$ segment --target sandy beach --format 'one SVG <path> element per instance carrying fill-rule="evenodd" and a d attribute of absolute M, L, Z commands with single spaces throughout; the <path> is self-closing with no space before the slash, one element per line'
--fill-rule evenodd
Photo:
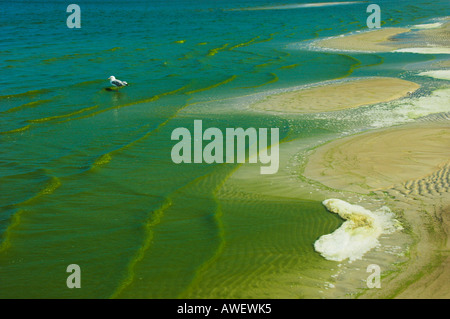
<path fill-rule="evenodd" d="M 361 33 L 346 35 L 320 40 L 313 44 L 320 48 L 326 48 L 335 50 L 350 51 L 354 51 L 389 52 L 393 51 L 400 52 L 407 52 L 429 54 L 434 54 L 449 53 L 448 40 L 448 34 L 450 27 L 450 22 L 442 24 L 437 23 L 431 28 L 427 29 L 415 28 L 417 29 L 399 28 L 384 28 L 362 32 Z M 412 33 L 414 37 L 414 41 L 402 39 L 395 39 L 396 36 L 407 32 Z"/>
<path fill-rule="evenodd" d="M 416 83 L 400 79 L 399 78 L 374 78 L 360 79 L 331 84 L 272 95 L 251 105 L 251 107 L 257 110 L 292 113 L 310 113 L 335 111 L 395 100 L 408 95 L 408 93 L 417 90 L 420 86 Z"/>
<path fill-rule="evenodd" d="M 409 230 L 415 234 L 415 242 L 410 252 L 410 261 L 400 274 L 385 279 L 384 289 L 377 291 L 368 291 L 363 297 L 370 298 L 377 297 L 416 298 L 449 298 L 447 284 L 450 277 L 448 246 L 450 230 L 449 208 L 450 204 L 449 191 L 450 147 L 450 124 L 443 122 L 407 124 L 397 127 L 364 133 L 333 141 L 316 149 L 309 159 L 304 171 L 304 176 L 336 189 L 367 194 L 371 193 L 384 200 L 390 208 L 401 214 Z"/>
<path fill-rule="evenodd" d="M 435 45 L 437 45 L 447 47 L 449 46 L 448 35 L 450 31 L 450 22 L 447 22 L 434 28 L 422 30 L 418 31 L 418 32 L 421 36 L 426 37 L 429 42 Z M 450 18 L 447 18 L 446 21 L 449 21 Z"/>
<path fill-rule="evenodd" d="M 377 30 L 348 35 L 321 40 L 316 43 L 318 47 L 335 49 L 338 50 L 372 51 L 379 52 L 386 52 L 395 50 L 403 47 L 390 40 L 393 36 L 410 31 L 412 30 L 405 28 L 383 28 Z"/>
<path fill-rule="evenodd" d="M 450 160 L 450 133 L 449 126 L 419 126 L 407 126 L 372 132 L 337 140 L 317 149 L 310 158 L 304 172 L 306 177 L 316 180 L 329 187 L 362 193 L 368 193 L 375 190 L 387 188 L 411 179 L 417 179 L 422 178 L 441 168 Z"/>
<path fill-rule="evenodd" d="M 448 283 L 450 276 L 449 264 L 450 222 L 449 172 L 450 168 L 450 126 L 444 116 L 409 124 L 364 133 L 333 141 L 315 149 L 304 168 L 303 175 L 332 189 L 362 194 L 369 194 L 382 201 L 401 217 L 407 232 L 413 234 L 413 243 L 408 249 L 408 261 L 395 276 L 387 276 L 383 281 L 383 289 L 366 291 L 361 298 L 450 298 Z M 402 28 L 387 28 L 320 40 L 314 44 L 322 48 L 347 51 L 400 52 L 426 54 L 436 54 L 449 53 L 448 34 L 450 22 L 414 26 L 410 29 Z M 448 81 L 448 60 L 441 60 L 434 64 L 440 69 L 422 72 L 418 75 Z M 401 34 L 407 32 L 412 34 L 403 39 Z"/>

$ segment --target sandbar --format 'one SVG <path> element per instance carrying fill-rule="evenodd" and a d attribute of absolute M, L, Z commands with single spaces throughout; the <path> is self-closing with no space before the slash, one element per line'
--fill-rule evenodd
<path fill-rule="evenodd" d="M 354 34 L 343 35 L 336 37 L 329 38 L 316 41 L 313 45 L 320 48 L 325 48 L 329 49 L 347 51 L 380 52 L 405 52 L 427 54 L 449 54 L 448 35 L 450 28 L 450 21 L 428 29 L 420 29 L 420 24 L 418 29 L 413 27 L 414 30 L 406 28 L 384 28 L 366 31 Z M 403 38 L 396 36 L 406 32 L 411 33 L 412 37 L 410 36 Z"/>
<path fill-rule="evenodd" d="M 404 46 L 396 45 L 396 43 L 390 39 L 396 35 L 410 31 L 410 29 L 404 28 L 383 28 L 370 31 L 368 31 L 356 34 L 346 35 L 317 41 L 315 45 L 319 47 L 339 50 L 364 51 L 387 52 L 402 48 Z"/>
<path fill-rule="evenodd" d="M 252 104 L 251 108 L 264 111 L 282 112 L 291 113 L 312 113 L 336 111 L 395 100 L 404 97 L 421 87 L 416 83 L 400 79 L 383 77 L 385 78 L 367 78 L 329 84 L 321 86 L 303 89 L 271 95 L 263 99 Z"/>
<path fill-rule="evenodd" d="M 367 194 L 372 192 L 381 198 L 389 201 L 388 206 L 403 212 L 402 217 L 414 234 L 416 243 L 411 247 L 410 260 L 397 275 L 383 279 L 384 289 L 367 291 L 362 298 L 386 298 L 386 296 L 400 298 L 449 298 L 448 281 L 450 277 L 450 257 L 449 253 L 450 243 L 450 197 L 448 197 L 450 164 L 450 123 L 441 122 L 405 124 L 401 126 L 368 132 L 339 139 L 318 147 L 310 156 L 304 170 L 303 175 L 322 184 L 335 189 Z"/>
<path fill-rule="evenodd" d="M 423 125 L 415 124 L 369 132 L 336 140 L 317 148 L 309 158 L 304 170 L 304 176 L 308 178 L 319 182 L 331 188 L 368 194 L 372 191 L 388 188 L 407 181 L 426 177 L 450 162 L 450 124 Z"/>

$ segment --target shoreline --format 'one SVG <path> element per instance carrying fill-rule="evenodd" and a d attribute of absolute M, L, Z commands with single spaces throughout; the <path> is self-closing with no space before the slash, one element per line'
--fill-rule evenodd
<path fill-rule="evenodd" d="M 408 28 L 384 28 L 378 29 L 355 34 L 345 35 L 319 40 L 313 44 L 320 48 L 325 48 L 337 50 L 362 51 L 383 52 L 387 52 L 403 48 L 404 46 L 391 41 L 391 38 L 397 35 L 412 31 Z"/>
<path fill-rule="evenodd" d="M 450 238 L 450 198 L 444 196 L 449 188 L 450 155 L 447 147 L 450 143 L 450 124 L 442 123 L 409 124 L 362 133 L 332 141 L 319 147 L 309 157 L 302 174 L 308 178 L 338 190 L 375 196 L 376 200 L 381 200 L 404 221 L 415 242 L 410 248 L 409 259 L 394 276 L 387 276 L 382 279 L 382 289 L 366 290 L 360 294 L 358 298 L 450 298 L 450 293 L 446 289 L 446 279 L 450 278 L 450 270 L 447 266 L 450 262 L 449 248 Z M 377 154 L 383 155 L 384 159 L 379 156 L 371 157 Z"/>
<path fill-rule="evenodd" d="M 328 49 L 342 51 L 369 52 L 406 52 L 428 54 L 448 54 L 449 52 L 447 37 L 450 27 L 450 22 L 434 25 L 429 28 L 424 28 L 419 25 L 408 28 L 396 28 L 394 27 L 369 30 L 354 34 L 343 34 L 341 36 L 318 40 L 313 43 L 313 46 L 322 49 Z M 405 33 L 411 34 L 416 38 L 412 41 L 400 38 L 394 39 L 395 37 Z"/>
<path fill-rule="evenodd" d="M 385 189 L 412 179 L 422 178 L 441 168 L 450 157 L 450 149 L 445 147 L 450 144 L 450 135 L 448 131 L 449 125 L 432 125 L 427 124 L 406 125 L 367 132 L 335 140 L 317 149 L 310 157 L 304 171 L 304 176 L 317 181 L 331 188 L 365 194 L 382 189 Z"/>

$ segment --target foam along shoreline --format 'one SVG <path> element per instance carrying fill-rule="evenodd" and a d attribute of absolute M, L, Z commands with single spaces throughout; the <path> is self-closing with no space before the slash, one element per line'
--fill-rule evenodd
<path fill-rule="evenodd" d="M 416 31 L 413 31 L 415 35 L 416 39 L 405 47 L 397 49 L 393 52 L 404 52 L 424 54 L 450 54 L 450 48 L 448 40 L 448 35 L 450 31 L 450 22 L 445 23 L 441 23 L 441 25 L 434 24 L 432 28 L 428 28 Z"/>
<path fill-rule="evenodd" d="M 378 237 L 383 234 L 388 234 L 402 228 L 394 218 L 394 214 L 385 206 L 375 211 L 370 211 L 359 205 L 354 205 L 339 199 L 328 199 L 323 201 L 323 205 L 331 212 L 337 214 L 346 221 L 336 230 L 333 233 L 321 236 L 314 244 L 315 250 L 328 260 L 341 261 L 348 259 L 350 262 L 362 258 L 365 253 L 379 245 Z"/>
<path fill-rule="evenodd" d="M 422 24 L 416 25 L 412 28 L 415 29 L 432 29 L 439 28 L 444 24 L 441 22 L 435 22 L 437 23 Z"/>
<path fill-rule="evenodd" d="M 304 170 L 303 175 L 308 178 L 317 181 L 326 186 L 336 189 L 367 194 L 374 190 L 385 189 L 403 183 L 409 180 L 422 178 L 430 175 L 450 162 L 450 123 L 423 123 L 421 124 L 409 124 L 398 127 L 373 131 L 333 141 L 318 148 L 309 158 Z"/>
<path fill-rule="evenodd" d="M 314 45 L 321 48 L 326 48 L 345 51 L 360 51 L 383 52 L 393 51 L 402 48 L 403 46 L 395 43 L 391 38 L 399 34 L 411 31 L 411 29 L 405 28 L 383 28 L 381 29 L 372 30 L 354 34 L 346 35 L 320 40 L 315 42 Z"/>
<path fill-rule="evenodd" d="M 431 77 L 433 78 L 445 80 L 449 80 L 450 82 L 450 70 L 434 70 L 432 71 L 428 71 L 419 73 L 418 75 L 423 76 Z"/>
<path fill-rule="evenodd" d="M 420 86 L 413 82 L 395 78 L 386 78 L 368 78 L 329 84 L 321 86 L 280 93 L 268 96 L 263 99 L 252 104 L 250 107 L 257 110 L 277 112 L 296 113 L 314 113 L 336 111 L 395 100 L 404 97 L 418 89 Z M 346 95 L 341 93 L 346 91 Z"/>
<path fill-rule="evenodd" d="M 444 47 L 416 47 L 414 48 L 405 48 L 394 50 L 394 52 L 417 53 L 422 54 L 450 54 L 450 48 Z"/>

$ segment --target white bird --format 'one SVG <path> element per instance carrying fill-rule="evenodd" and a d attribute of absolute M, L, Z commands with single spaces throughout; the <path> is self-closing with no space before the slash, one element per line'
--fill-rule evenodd
<path fill-rule="evenodd" d="M 126 81 L 122 81 L 115 78 L 115 76 L 110 76 L 108 79 L 110 80 L 110 84 L 115 87 L 121 87 L 128 86 L 128 83 Z"/>

